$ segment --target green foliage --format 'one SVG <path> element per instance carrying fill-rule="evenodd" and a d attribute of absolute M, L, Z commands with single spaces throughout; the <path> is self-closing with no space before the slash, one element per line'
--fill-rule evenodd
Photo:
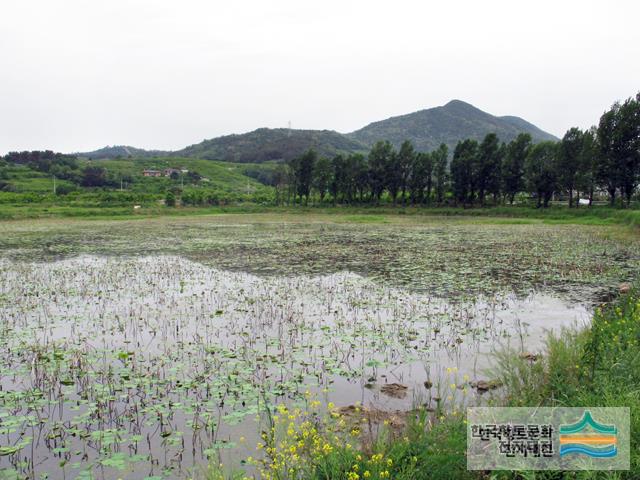
<path fill-rule="evenodd" d="M 436 198 L 436 202 L 439 204 L 443 204 L 444 196 L 446 190 L 448 177 L 447 170 L 448 147 L 443 142 L 437 150 L 432 153 L 434 168 Z"/>
<path fill-rule="evenodd" d="M 398 174 L 400 178 L 400 183 L 402 191 L 403 202 L 405 199 L 405 193 L 409 186 L 409 181 L 411 177 L 414 164 L 416 160 L 416 153 L 414 148 L 410 141 L 406 140 L 402 144 L 398 153 L 397 160 L 398 170 Z"/>
<path fill-rule="evenodd" d="M 317 159 L 317 153 L 313 150 L 309 150 L 301 156 L 291 159 L 288 163 L 290 179 L 290 185 L 293 196 L 294 203 L 296 203 L 297 197 L 304 198 L 304 204 L 307 205 L 312 186 L 314 182 L 315 166 Z"/>
<path fill-rule="evenodd" d="M 403 480 L 420 480 L 449 478 L 470 479 L 475 478 L 473 472 L 466 472 L 466 427 L 459 417 L 447 418 L 433 426 L 426 411 L 418 409 L 415 415 L 410 417 L 402 438 L 395 437 L 384 429 L 377 440 L 366 453 L 347 448 L 337 449 L 330 456 L 320 458 L 317 465 L 313 465 L 311 479 L 325 480 L 332 479 L 346 479 L 389 478 Z"/>
<path fill-rule="evenodd" d="M 72 172 L 78 168 L 77 160 L 74 156 L 58 153 L 49 150 L 45 151 L 35 151 L 9 152 L 4 158 L 4 162 L 19 165 L 25 165 L 37 171 L 54 174 L 57 173 L 59 177 L 64 178 L 64 172 Z"/>
<path fill-rule="evenodd" d="M 488 193 L 496 194 L 499 190 L 499 184 L 501 165 L 500 150 L 500 146 L 497 134 L 491 133 L 486 135 L 479 147 L 477 156 L 475 160 L 474 169 L 475 184 L 480 204 L 484 206 L 485 200 L 485 195 Z"/>
<path fill-rule="evenodd" d="M 411 169 L 411 173 L 409 177 L 409 185 L 411 200 L 413 204 L 422 204 L 425 200 L 430 200 L 433 184 L 433 171 L 434 167 L 432 154 L 420 152 L 414 156 L 414 162 Z"/>
<path fill-rule="evenodd" d="M 609 192 L 611 204 L 615 204 L 616 190 L 618 190 L 628 205 L 634 192 L 640 177 L 640 92 L 635 97 L 631 97 L 623 103 L 616 102 L 610 109 L 602 115 L 597 131 L 597 138 L 600 149 L 600 159 L 597 177 L 598 183 Z"/>
<path fill-rule="evenodd" d="M 323 201 L 326 194 L 333 179 L 333 173 L 331 161 L 325 157 L 320 157 L 316 162 L 314 170 L 313 181 L 313 186 L 319 194 L 321 203 Z"/>
<path fill-rule="evenodd" d="M 477 156 L 478 148 L 478 143 L 474 140 L 467 139 L 456 146 L 450 168 L 451 172 L 452 188 L 455 201 L 464 205 L 472 202 L 475 189 L 474 176 L 474 163 Z"/>
<path fill-rule="evenodd" d="M 600 157 L 600 147 L 597 138 L 597 129 L 593 127 L 584 132 L 582 137 L 583 143 L 580 151 L 579 162 L 580 163 L 577 174 L 576 187 L 579 191 L 585 192 L 589 200 L 589 205 L 592 205 L 598 173 L 598 165 Z"/>
<path fill-rule="evenodd" d="M 372 197 L 379 202 L 387 184 L 387 175 L 391 169 L 391 166 L 394 159 L 394 152 L 393 147 L 389 141 L 384 142 L 380 141 L 375 143 L 370 152 L 368 157 L 369 167 L 369 175 Z"/>
<path fill-rule="evenodd" d="M 525 177 L 529 190 L 536 195 L 538 207 L 548 207 L 553 193 L 556 191 L 558 179 L 557 154 L 558 147 L 556 143 L 552 142 L 543 142 L 534 146 L 528 154 L 525 164 Z"/>
<path fill-rule="evenodd" d="M 581 166 L 581 157 L 584 144 L 584 133 L 578 128 L 574 127 L 567 131 L 560 144 L 558 155 L 558 186 L 569 192 L 569 207 L 573 207 L 573 195 L 578 179 L 578 172 Z"/>
<path fill-rule="evenodd" d="M 529 134 L 520 134 L 516 139 L 508 144 L 502 168 L 502 174 L 503 192 L 508 198 L 510 203 L 513 204 L 515 197 L 519 192 L 523 191 L 525 187 L 523 179 L 525 161 L 530 151 L 532 139 Z"/>
<path fill-rule="evenodd" d="M 110 182 L 107 175 L 107 171 L 105 168 L 98 166 L 86 166 L 83 170 L 82 174 L 82 178 L 81 185 L 85 187 L 102 187 L 110 185 Z"/>
<path fill-rule="evenodd" d="M 176 205 L 176 197 L 173 191 L 168 191 L 165 196 L 165 205 L 168 207 L 175 207 Z"/>

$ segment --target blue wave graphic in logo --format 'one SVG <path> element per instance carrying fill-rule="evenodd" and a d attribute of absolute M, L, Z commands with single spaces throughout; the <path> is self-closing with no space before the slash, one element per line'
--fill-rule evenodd
<path fill-rule="evenodd" d="M 570 454 L 580 454 L 596 458 L 610 458 L 616 456 L 618 452 L 617 447 L 617 429 L 615 425 L 607 425 L 596 422 L 593 418 L 590 411 L 586 410 L 583 414 L 582 418 L 576 423 L 560 426 L 560 457 Z"/>

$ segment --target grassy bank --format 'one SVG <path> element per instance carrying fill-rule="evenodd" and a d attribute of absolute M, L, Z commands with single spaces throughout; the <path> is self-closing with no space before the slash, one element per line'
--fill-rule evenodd
<path fill-rule="evenodd" d="M 437 412 L 433 415 L 421 410 L 415 411 L 402 431 L 394 433 L 392 428 L 384 429 L 373 442 L 363 437 L 358 424 L 338 412 L 313 424 L 299 411 L 288 411 L 281 406 L 270 434 L 263 436 L 264 443 L 259 446 L 261 460 L 248 459 L 255 471 L 248 478 L 278 479 L 300 478 L 321 480 L 338 479 L 356 480 L 389 478 L 406 480 L 439 479 L 635 479 L 640 477 L 640 293 L 636 289 L 597 309 L 590 328 L 583 330 L 567 330 L 547 338 L 545 356 L 534 362 L 521 358 L 518 352 L 506 351 L 497 355 L 496 378 L 505 384 L 502 406 L 572 406 L 631 407 L 631 470 L 624 472 L 473 472 L 466 471 L 466 424 L 463 414 Z M 208 474 L 210 480 L 229 477 L 216 464 Z M 237 472 L 231 477 L 246 478 L 244 472 Z"/>
<path fill-rule="evenodd" d="M 263 213 L 294 216 L 322 215 L 351 223 L 386 223 L 403 216 L 419 218 L 424 217 L 468 218 L 483 221 L 489 219 L 493 223 L 531 223 L 640 226 L 640 210 L 632 209 L 618 209 L 605 206 L 595 206 L 591 208 L 569 208 L 563 205 L 554 206 L 547 209 L 539 209 L 529 206 L 503 206 L 479 208 L 431 207 L 407 207 L 386 205 L 380 206 L 333 206 L 329 205 L 309 206 L 276 206 L 250 202 L 208 207 L 186 207 L 170 208 L 162 205 L 162 199 L 148 195 L 143 198 L 119 198 L 115 193 L 112 198 L 84 196 L 78 198 L 73 202 L 57 202 L 54 197 L 46 201 L 20 202 L 0 202 L 0 220 L 12 220 L 46 218 L 77 218 L 123 219 L 161 217 L 181 217 L 228 214 L 259 214 Z M 134 210 L 133 203 L 140 203 L 140 208 Z"/>
<path fill-rule="evenodd" d="M 566 330 L 557 336 L 549 336 L 546 345 L 546 354 L 539 362 L 530 363 L 511 351 L 498 356 L 498 378 L 505 383 L 507 394 L 505 401 L 507 406 L 574 406 L 629 407 L 631 412 L 631 468 L 630 472 L 604 473 L 582 472 L 563 476 L 538 474 L 535 478 L 639 478 L 640 474 L 640 294 L 637 289 L 596 310 L 590 328 L 585 330 Z M 509 477 L 518 478 L 515 474 Z"/>

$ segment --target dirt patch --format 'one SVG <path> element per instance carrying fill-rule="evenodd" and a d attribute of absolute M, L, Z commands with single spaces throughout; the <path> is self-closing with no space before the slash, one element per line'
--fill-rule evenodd
<path fill-rule="evenodd" d="M 408 387 L 397 383 L 392 383 L 390 384 L 386 384 L 381 387 L 380 390 L 382 393 L 393 398 L 402 399 L 406 397 L 408 391 Z"/>

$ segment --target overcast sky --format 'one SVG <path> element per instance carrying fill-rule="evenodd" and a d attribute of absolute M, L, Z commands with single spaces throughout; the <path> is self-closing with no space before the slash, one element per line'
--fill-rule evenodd
<path fill-rule="evenodd" d="M 0 151 L 47 148 L 65 152 L 91 150 L 109 144 L 123 144 L 146 148 L 175 149 L 220 135 L 250 131 L 263 126 L 326 129 L 349 132 L 377 120 L 443 104 L 456 97 L 495 115 L 517 115 L 560 137 L 570 126 L 589 127 L 616 99 L 624 99 L 640 90 L 640 4 L 639 0 L 581 1 L 370 1 L 235 0 L 226 2 L 180 0 L 1 0 L 0 9 Z"/>

